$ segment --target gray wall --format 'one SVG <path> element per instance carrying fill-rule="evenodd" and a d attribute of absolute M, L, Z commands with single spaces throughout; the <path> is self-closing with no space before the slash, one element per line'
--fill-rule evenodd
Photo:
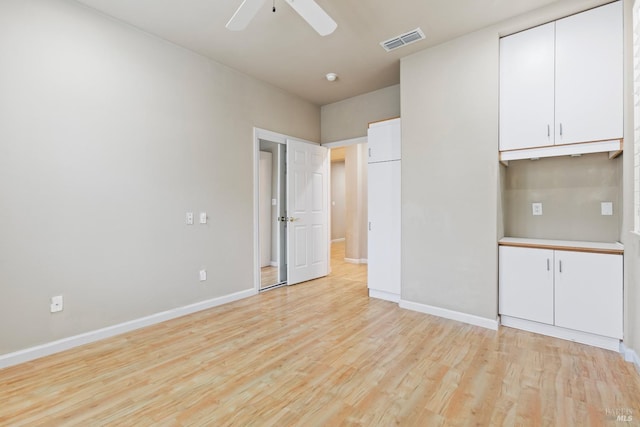
<path fill-rule="evenodd" d="M 526 160 L 512 161 L 506 170 L 504 218 L 505 222 L 505 236 L 518 237 L 614 242 L 619 240 L 622 208 L 621 201 L 622 159 L 609 160 L 607 152 L 572 158 L 567 156 L 541 159 L 536 161 Z M 613 202 L 613 216 L 601 216 L 601 202 Z M 533 216 L 531 202 L 543 202 L 543 216 Z"/>
<path fill-rule="evenodd" d="M 346 190 L 345 161 L 337 161 L 331 163 L 331 198 L 332 202 L 331 211 L 331 240 L 342 239 L 346 238 L 346 198 L 345 196 Z"/>
<path fill-rule="evenodd" d="M 0 299 L 5 303 L 0 315 L 0 354 L 21 349 L 253 287 L 253 125 L 317 142 L 320 136 L 320 108 L 235 71 L 67 1 L 55 0 L 3 0 L 0 4 L 0 180 Z M 185 226 L 185 211 L 208 211 L 210 224 Z M 63 294 L 65 301 L 63 313 L 49 313 L 49 297 Z M 198 269 L 208 269 L 208 281 L 198 282 Z"/>
<path fill-rule="evenodd" d="M 624 343 L 640 356 L 640 236 L 629 231 L 634 228 L 634 173 L 633 169 L 634 163 L 632 145 L 634 138 L 633 82 L 632 9 L 634 1 L 630 0 L 625 0 L 625 121 L 625 144 L 626 150 L 622 160 L 624 164 L 623 183 L 623 207 L 624 211 L 622 219 L 621 239 L 625 246 L 625 261 L 624 265 L 625 281 L 625 305 L 624 309 L 625 315 Z"/>
<path fill-rule="evenodd" d="M 388 87 L 321 107 L 321 142 L 326 143 L 367 136 L 368 124 L 371 122 L 400 116 L 400 84 Z"/>
<path fill-rule="evenodd" d="M 361 261 L 367 259 L 368 255 L 368 203 L 367 144 L 354 144 L 346 147 L 345 156 L 345 178 L 346 186 L 345 190 L 346 208 L 346 231 L 345 258 L 351 261 Z"/>
<path fill-rule="evenodd" d="M 497 154 L 498 146 L 498 38 L 495 30 L 484 30 L 410 56 L 401 60 L 402 143 L 402 300 L 434 306 L 495 320 L 497 313 L 497 189 L 499 182 Z"/>

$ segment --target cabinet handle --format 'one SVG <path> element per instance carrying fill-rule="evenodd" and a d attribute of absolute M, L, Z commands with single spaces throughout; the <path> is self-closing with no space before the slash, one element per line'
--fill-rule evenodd
<path fill-rule="evenodd" d="M 547 135 L 549 139 L 550 137 L 550 126 L 548 123 L 547 128 Z"/>
<path fill-rule="evenodd" d="M 372 229 L 370 220 L 368 223 L 368 228 L 370 232 Z"/>
<path fill-rule="evenodd" d="M 563 136 L 563 128 L 562 123 L 560 123 L 559 128 L 560 136 Z"/>
<path fill-rule="evenodd" d="M 546 261 L 547 263 L 547 271 L 550 271 L 550 260 L 548 257 Z"/>
<path fill-rule="evenodd" d="M 562 273 L 562 262 L 563 261 L 559 260 L 559 272 Z"/>
<path fill-rule="evenodd" d="M 368 155 L 370 159 L 371 155 L 371 151 L 372 152 L 370 147 L 369 149 L 368 147 Z"/>

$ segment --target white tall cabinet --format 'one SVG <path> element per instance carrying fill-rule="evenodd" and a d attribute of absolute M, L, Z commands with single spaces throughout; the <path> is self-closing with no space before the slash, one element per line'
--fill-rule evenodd
<path fill-rule="evenodd" d="M 400 297 L 400 271 L 401 267 L 400 246 L 401 200 L 400 196 L 401 188 L 401 123 L 399 118 L 370 124 L 368 132 L 368 275 L 369 296 L 399 303 Z"/>

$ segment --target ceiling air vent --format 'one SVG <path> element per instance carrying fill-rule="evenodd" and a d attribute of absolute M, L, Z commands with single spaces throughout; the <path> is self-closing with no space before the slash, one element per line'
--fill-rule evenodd
<path fill-rule="evenodd" d="M 385 41 L 384 41 L 379 44 L 387 51 L 391 51 L 404 46 L 426 38 L 423 32 L 420 28 L 414 30 L 400 35 Z"/>

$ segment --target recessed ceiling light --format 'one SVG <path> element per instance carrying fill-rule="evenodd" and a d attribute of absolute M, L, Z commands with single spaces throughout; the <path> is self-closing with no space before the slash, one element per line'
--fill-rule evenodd
<path fill-rule="evenodd" d="M 326 77 L 327 81 L 332 82 L 336 81 L 336 80 L 338 77 L 336 73 L 327 73 L 325 77 Z"/>

